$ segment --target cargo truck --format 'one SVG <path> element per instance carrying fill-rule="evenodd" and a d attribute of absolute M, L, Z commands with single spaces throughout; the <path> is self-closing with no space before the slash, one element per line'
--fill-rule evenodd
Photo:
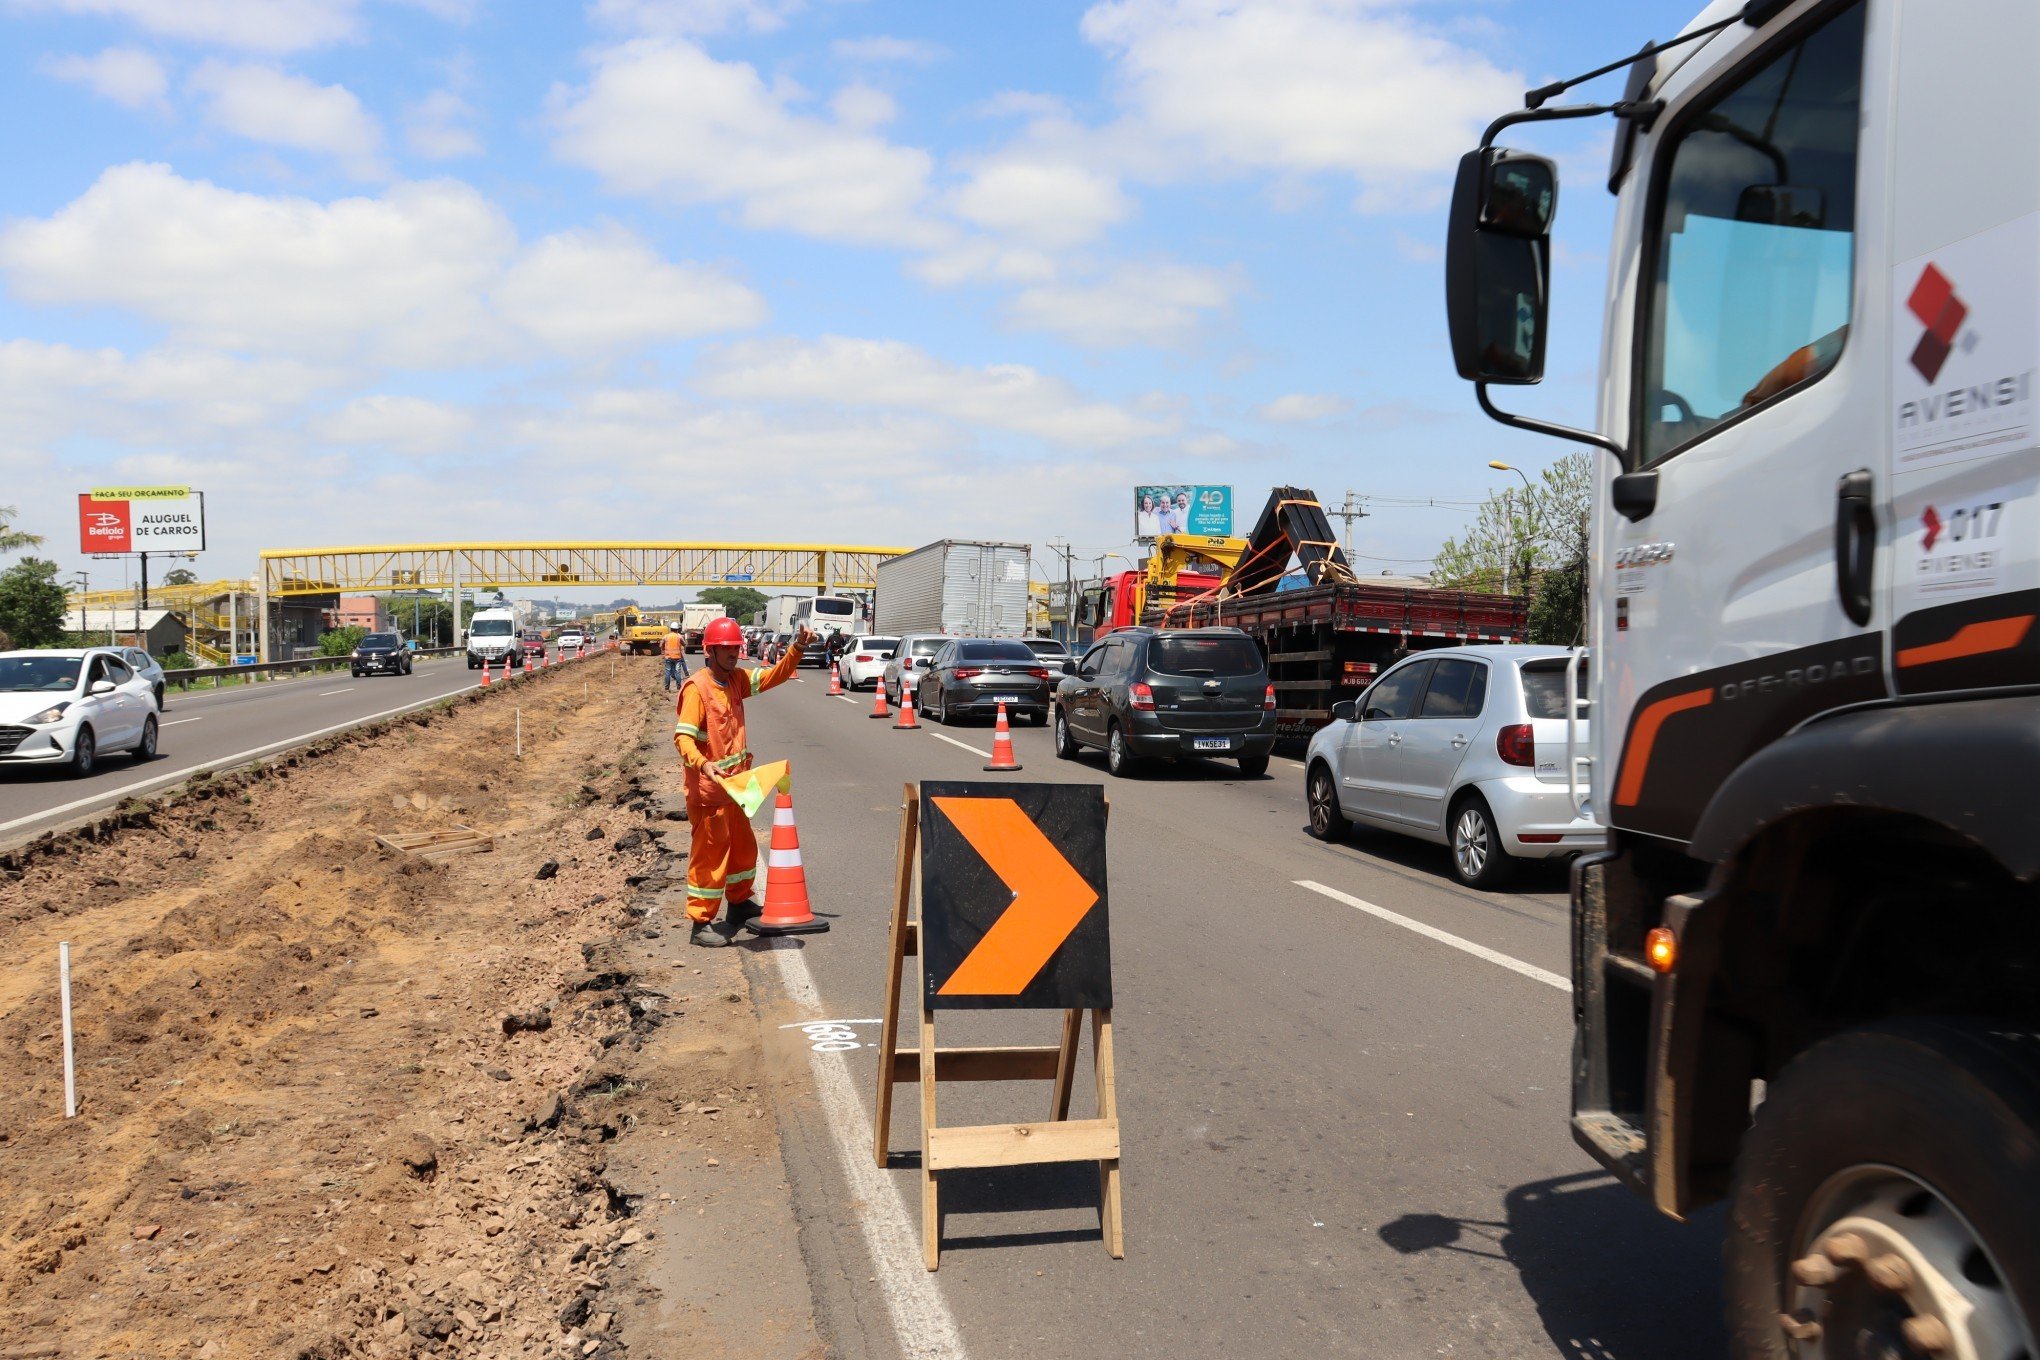
<path fill-rule="evenodd" d="M 1725 1292 L 1735 1357 L 2040 1357 L 2040 715 L 2040 103 L 2040 7 L 2031 0 L 1760 0 L 1712 5 L 1677 38 L 1629 57 L 1626 95 L 1614 104 L 1551 104 L 1574 80 L 1535 90 L 1462 160 L 1448 219 L 1447 306 L 1456 367 L 1494 418 L 1596 448 L 1589 601 L 1591 734 L 1565 761 L 1577 798 L 1610 827 L 1608 849 L 1576 864 L 1573 886 L 1573 1136 L 1613 1174 L 1676 1218 L 1726 1198 Z M 1615 215 L 1594 430 L 1570 429 L 1503 410 L 1497 393 L 1543 376 L 1555 164 L 1495 143 L 1510 126 L 1587 116 L 1612 121 Z"/>
<path fill-rule="evenodd" d="M 979 637 L 1021 637 L 1026 632 L 1030 594 L 1030 546 L 1022 543 L 943 540 L 880 562 L 877 567 L 873 631 L 880 634 L 930 633 Z"/>

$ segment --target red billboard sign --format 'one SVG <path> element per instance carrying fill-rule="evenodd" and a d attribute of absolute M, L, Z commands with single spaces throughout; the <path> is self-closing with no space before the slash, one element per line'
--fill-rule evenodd
<path fill-rule="evenodd" d="M 126 500 L 101 500 L 82 492 L 79 496 L 79 511 L 81 551 L 85 553 L 125 553 L 133 551 L 131 533 L 131 502 Z"/>

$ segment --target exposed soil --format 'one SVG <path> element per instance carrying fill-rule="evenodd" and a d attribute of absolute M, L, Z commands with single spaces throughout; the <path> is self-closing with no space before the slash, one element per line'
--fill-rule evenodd
<path fill-rule="evenodd" d="M 0 1297 L 0 1357 L 604 1356 L 626 1353 L 640 1334 L 677 1353 L 723 1352 L 722 1329 L 690 1302 L 661 1299 L 653 1245 L 731 1186 L 783 1179 L 738 951 L 687 951 L 675 901 L 686 846 L 666 707 L 646 666 L 595 661 L 438 709 L 117 816 L 0 861 Z M 433 863 L 376 845 L 375 835 L 460 825 L 494 835 L 494 850 Z M 57 941 L 71 941 L 80 1117 L 63 1119 Z M 802 1290 L 788 1295 L 762 1354 L 819 1354 Z M 525 759 L 511 756 L 513 709 L 522 707 Z"/>

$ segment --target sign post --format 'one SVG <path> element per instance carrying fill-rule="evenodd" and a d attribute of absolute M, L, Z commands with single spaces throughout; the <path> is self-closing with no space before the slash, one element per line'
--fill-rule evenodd
<path fill-rule="evenodd" d="M 932 1272 L 939 1266 L 938 1173 L 949 1170 L 1081 1161 L 1099 1163 L 1101 1236 L 1112 1258 L 1123 1256 L 1105 851 L 1106 802 L 1099 786 L 933 781 L 905 787 L 878 1069 L 874 1154 L 881 1169 L 888 1163 L 893 1088 L 898 1082 L 919 1082 L 921 1099 L 924 1264 Z M 1044 1122 L 944 1127 L 937 1123 L 937 1088 L 942 1081 L 1051 1081 L 1049 1118 Z M 1055 1009 L 1063 1012 L 1059 1043 L 1040 1046 L 937 1048 L 935 1022 L 938 1009 Z M 1091 1013 L 1098 1117 L 1069 1118 L 1076 1060 L 1086 1011 Z M 898 1023 L 905 959 L 920 959 L 921 1032 L 917 1048 L 900 1048 Z M 916 859 L 920 866 L 919 919 L 912 919 Z"/>

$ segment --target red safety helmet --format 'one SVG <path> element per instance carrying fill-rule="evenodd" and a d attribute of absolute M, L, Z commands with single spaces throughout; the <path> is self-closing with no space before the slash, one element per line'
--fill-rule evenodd
<path fill-rule="evenodd" d="M 743 647 L 742 633 L 738 624 L 733 618 L 726 616 L 709 621 L 704 631 L 703 638 L 703 648 L 721 646 Z"/>

